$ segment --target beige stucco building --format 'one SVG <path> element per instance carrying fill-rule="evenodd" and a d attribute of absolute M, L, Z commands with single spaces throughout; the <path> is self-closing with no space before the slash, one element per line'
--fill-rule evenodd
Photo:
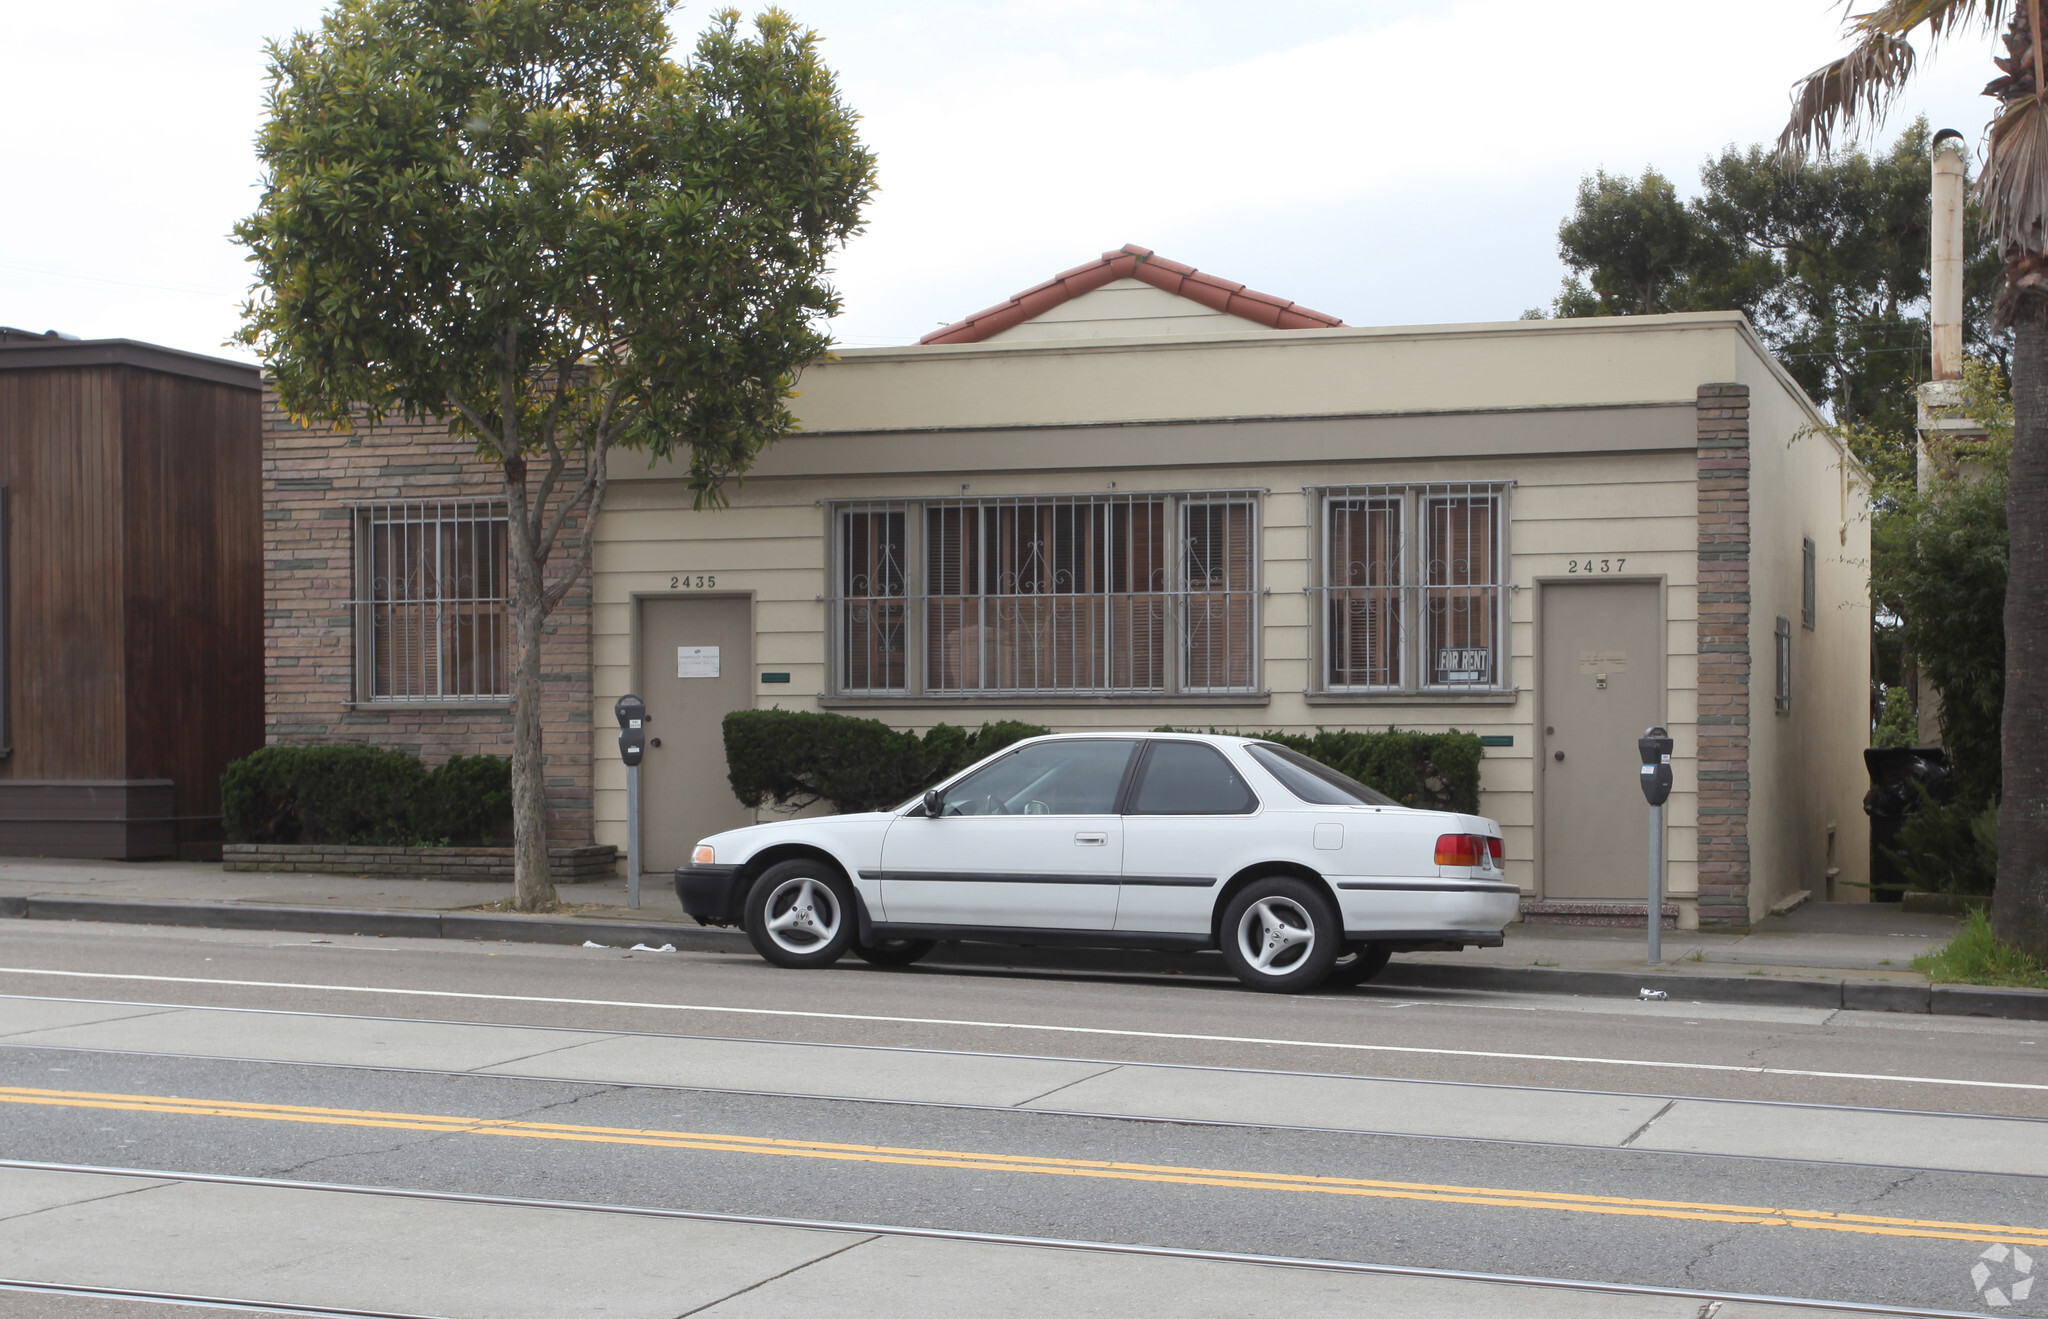
<path fill-rule="evenodd" d="M 850 350 L 805 372 L 797 405 L 803 429 L 768 450 L 725 509 L 696 511 L 676 470 L 618 454 L 601 523 L 591 601 L 596 840 L 625 844 L 624 772 L 608 744 L 613 699 L 637 690 L 655 716 L 644 775 L 646 870 L 674 866 L 694 838 L 750 817 L 725 790 L 716 721 L 743 706 L 843 711 L 910 727 L 1016 718 L 1064 729 L 1169 725 L 1247 731 L 1341 727 L 1464 728 L 1487 738 L 1481 809 L 1505 826 L 1508 866 L 1534 916 L 1639 920 L 1645 902 L 1646 808 L 1636 788 L 1635 735 L 1659 722 L 1677 739 L 1665 885 L 1679 922 L 1745 924 L 1795 892 L 1855 900 L 1868 866 L 1860 750 L 1867 744 L 1869 655 L 1866 479 L 1739 313 L 1364 329 L 1125 248 L 908 347 Z"/>

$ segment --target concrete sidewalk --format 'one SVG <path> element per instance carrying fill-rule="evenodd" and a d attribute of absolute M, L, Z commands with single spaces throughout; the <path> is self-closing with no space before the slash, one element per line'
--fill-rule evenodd
<path fill-rule="evenodd" d="M 2048 1019 L 2048 992 L 1931 985 L 1909 963 L 1953 937 L 1956 918 L 1903 911 L 1890 904 L 1810 904 L 1739 933 L 1666 931 L 1661 964 L 1649 965 L 1642 930 L 1535 924 L 1513 925 L 1503 948 L 1401 955 L 1375 983 L 1434 988 L 1633 996 L 1646 987 L 1675 997 L 1806 1006 Z M 560 913 L 534 917 L 498 908 L 510 891 L 503 884 L 274 873 L 227 873 L 217 864 L 0 858 L 0 916 L 401 936 L 548 942 L 675 945 L 680 949 L 745 951 L 744 935 L 698 926 L 682 913 L 672 888 L 655 876 L 646 877 L 639 910 L 629 908 L 624 880 L 562 887 Z M 1225 974 L 1219 956 L 947 944 L 931 955 L 934 963 L 1109 974 Z"/>

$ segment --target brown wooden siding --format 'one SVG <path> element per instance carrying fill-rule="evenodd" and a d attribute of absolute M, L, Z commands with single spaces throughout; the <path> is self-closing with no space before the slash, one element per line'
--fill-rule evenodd
<path fill-rule="evenodd" d="M 205 817 L 219 814 L 219 776 L 226 763 L 263 745 L 260 395 L 256 391 L 129 367 L 124 383 L 125 645 L 127 708 L 125 761 L 130 778 L 167 778 L 177 783 L 176 810 L 181 817 Z"/>
<path fill-rule="evenodd" d="M 10 702 L 13 754 L 0 763 L 0 780 L 127 779 L 122 606 L 123 549 L 120 367 L 0 371 L 0 481 L 9 486 Z"/>

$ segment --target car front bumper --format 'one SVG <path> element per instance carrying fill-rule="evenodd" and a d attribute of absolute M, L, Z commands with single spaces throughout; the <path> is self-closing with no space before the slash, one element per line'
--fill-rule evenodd
<path fill-rule="evenodd" d="M 684 912 L 702 925 L 729 926 L 740 922 L 743 914 L 744 892 L 740 866 L 724 865 L 692 865 L 677 867 L 674 880 L 676 892 Z"/>

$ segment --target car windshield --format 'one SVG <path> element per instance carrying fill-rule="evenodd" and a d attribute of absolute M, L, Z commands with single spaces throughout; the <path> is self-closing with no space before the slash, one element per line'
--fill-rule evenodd
<path fill-rule="evenodd" d="M 1400 806 L 1399 802 L 1307 756 L 1281 745 L 1268 743 L 1250 743 L 1247 747 L 1253 757 L 1291 793 L 1306 803 L 1320 805 L 1353 805 Z"/>

